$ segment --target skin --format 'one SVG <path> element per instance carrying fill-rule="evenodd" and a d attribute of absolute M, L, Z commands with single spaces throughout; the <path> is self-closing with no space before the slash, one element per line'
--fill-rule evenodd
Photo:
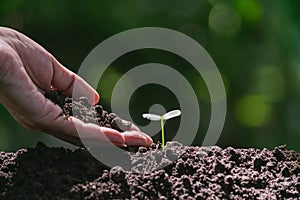
<path fill-rule="evenodd" d="M 72 96 L 73 86 L 75 79 L 79 84 L 79 91 L 76 91 L 82 96 L 86 96 L 91 104 L 94 105 L 100 100 L 99 94 L 81 78 L 66 68 L 55 59 L 56 58 L 34 41 L 22 34 L 14 30 L 0 26 L 0 101 L 17 121 L 25 127 L 31 130 L 47 133 L 70 143 L 77 145 L 82 145 L 81 141 L 77 133 L 77 129 L 82 133 L 81 137 L 90 140 L 101 143 L 110 141 L 119 146 L 150 146 L 153 140 L 147 135 L 143 133 L 133 124 L 130 131 L 124 132 L 119 132 L 113 129 L 108 128 L 89 123 L 85 123 L 78 119 L 72 117 L 67 120 L 59 114 L 62 112 L 61 108 L 44 97 L 43 93 L 48 89 L 53 88 L 63 90 L 66 95 Z"/>

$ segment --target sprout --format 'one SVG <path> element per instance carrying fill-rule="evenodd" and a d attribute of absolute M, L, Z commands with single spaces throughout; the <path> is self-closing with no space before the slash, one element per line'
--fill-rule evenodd
<path fill-rule="evenodd" d="M 179 110 L 174 110 L 172 111 L 171 111 L 161 116 L 153 114 L 142 114 L 143 118 L 145 118 L 149 120 L 156 121 L 161 121 L 162 140 L 162 147 L 163 151 L 165 147 L 164 143 L 165 145 L 164 134 L 164 121 L 181 115 L 181 111 Z"/>

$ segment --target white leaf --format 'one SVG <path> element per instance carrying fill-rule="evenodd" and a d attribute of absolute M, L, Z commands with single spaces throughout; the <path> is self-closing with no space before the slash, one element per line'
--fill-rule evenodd
<path fill-rule="evenodd" d="M 168 119 L 176 117 L 181 115 L 181 111 L 179 110 L 175 110 L 171 111 L 163 115 L 164 120 L 168 120 Z"/>
<path fill-rule="evenodd" d="M 144 119 L 145 118 L 153 121 L 160 121 L 161 120 L 161 116 L 153 114 L 144 114 L 142 115 Z"/>

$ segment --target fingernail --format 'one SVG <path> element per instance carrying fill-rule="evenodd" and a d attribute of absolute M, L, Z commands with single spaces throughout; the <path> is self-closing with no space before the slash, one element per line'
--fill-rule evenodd
<path fill-rule="evenodd" d="M 95 91 L 95 97 L 94 95 L 95 100 L 95 104 L 99 102 L 100 98 L 99 94 Z"/>
<path fill-rule="evenodd" d="M 125 144 L 121 144 L 120 147 L 126 147 L 128 146 L 124 143 Z"/>

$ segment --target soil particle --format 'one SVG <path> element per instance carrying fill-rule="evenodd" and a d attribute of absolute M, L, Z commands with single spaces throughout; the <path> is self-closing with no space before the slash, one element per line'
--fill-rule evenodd
<path fill-rule="evenodd" d="M 125 177 L 125 172 L 123 168 L 119 166 L 114 166 L 116 167 L 111 168 L 110 172 L 110 176 L 111 180 L 112 180 L 116 183 L 118 183 L 124 181 Z"/>
<path fill-rule="evenodd" d="M 285 146 L 278 147 L 273 150 L 243 149 L 235 149 L 231 147 L 224 149 L 217 147 L 186 147 L 177 142 L 167 142 L 166 147 L 163 151 L 160 144 L 154 144 L 149 148 L 142 147 L 138 148 L 136 153 L 131 153 L 131 165 L 138 167 L 132 163 L 146 163 L 148 167 L 144 168 L 144 173 L 134 173 L 137 169 L 133 167 L 132 171 L 126 171 L 118 165 L 110 169 L 93 158 L 86 149 L 80 149 L 73 151 L 62 148 L 49 148 L 39 142 L 35 148 L 22 149 L 14 153 L 0 152 L 0 199 L 300 199 L 300 154 L 292 150 L 286 150 Z M 160 168 L 152 172 L 153 167 Z M 147 158 L 141 159 L 141 154 Z M 172 162 L 176 156 L 180 157 Z"/>

